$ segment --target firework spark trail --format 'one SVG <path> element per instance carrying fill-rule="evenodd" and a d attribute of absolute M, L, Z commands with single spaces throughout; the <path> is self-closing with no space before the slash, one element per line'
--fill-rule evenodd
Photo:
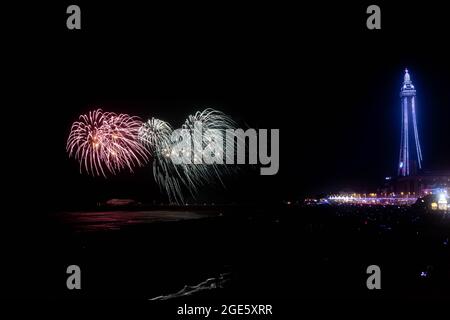
<path fill-rule="evenodd" d="M 169 123 L 159 119 L 153 118 L 143 123 L 138 132 L 139 141 L 146 146 L 147 146 L 150 151 L 153 154 L 157 152 L 165 152 L 169 151 L 171 144 L 171 136 L 173 131 Z"/>
<path fill-rule="evenodd" d="M 202 124 L 203 133 L 200 137 L 193 134 L 193 145 L 202 145 L 202 150 L 206 147 L 208 143 L 215 139 L 215 137 L 211 130 L 219 130 L 225 139 L 221 145 L 215 145 L 220 148 L 214 151 L 220 156 L 225 155 L 225 151 L 224 146 L 234 145 L 234 136 L 229 136 L 225 134 L 227 129 L 236 129 L 236 124 L 233 119 L 220 111 L 210 108 L 208 108 L 202 111 L 198 111 L 193 115 L 188 116 L 188 117 L 183 125 L 183 129 L 195 130 L 194 129 L 196 121 Z M 214 164 L 185 164 L 183 167 L 188 177 L 188 180 L 195 191 L 198 186 L 203 185 L 210 182 L 215 179 L 218 179 L 223 185 L 222 178 L 223 175 L 231 172 L 230 166 Z"/>
<path fill-rule="evenodd" d="M 140 127 L 139 132 L 139 139 L 143 145 L 145 145 L 153 157 L 153 172 L 154 178 L 161 190 L 167 194 L 170 202 L 182 203 L 184 201 L 182 189 L 182 185 L 186 185 L 183 175 L 179 171 L 176 165 L 172 161 L 170 157 L 172 148 L 171 136 L 173 131 L 169 123 L 159 119 L 151 118 Z"/>
<path fill-rule="evenodd" d="M 132 173 L 133 167 L 144 165 L 148 160 L 148 151 L 137 139 L 138 131 L 142 123 L 137 117 L 130 116 L 126 114 L 118 114 L 107 112 L 97 109 L 79 117 L 79 121 L 73 123 L 66 147 L 69 157 L 73 157 L 80 163 L 80 173 L 84 169 L 89 174 L 96 176 L 102 175 L 106 177 L 108 173 L 115 174 L 123 169 L 128 168 Z"/>
<path fill-rule="evenodd" d="M 152 118 L 143 124 L 139 132 L 139 140 L 147 147 L 154 157 L 153 168 L 154 177 L 161 190 L 167 194 L 171 202 L 184 203 L 184 197 L 183 190 L 187 190 L 194 198 L 197 192 L 199 187 L 209 184 L 217 179 L 223 184 L 222 179 L 223 175 L 233 171 L 225 165 L 196 163 L 190 164 L 174 164 L 171 157 L 173 141 L 171 141 L 172 129 L 168 123 L 158 119 Z M 193 137 L 193 139 L 202 139 L 202 141 L 193 141 L 204 148 L 213 138 L 212 134 L 207 130 L 214 129 L 221 131 L 225 139 L 226 146 L 229 143 L 234 143 L 233 137 L 229 137 L 224 134 L 226 129 L 234 129 L 236 126 L 234 121 L 222 112 L 208 108 L 203 111 L 199 111 L 188 117 L 182 127 L 182 129 L 193 130 L 196 122 L 201 122 L 203 131 L 202 137 Z M 221 155 L 225 154 L 222 144 L 216 152 Z"/>

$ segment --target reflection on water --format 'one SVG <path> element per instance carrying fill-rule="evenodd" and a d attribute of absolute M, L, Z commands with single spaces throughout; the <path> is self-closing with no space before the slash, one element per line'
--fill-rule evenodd
<path fill-rule="evenodd" d="M 205 218 L 218 215 L 216 213 L 208 212 L 176 211 L 165 211 L 159 210 L 157 211 L 113 211 L 91 212 L 68 212 L 62 213 L 58 216 L 63 222 L 72 226 L 74 230 L 79 232 L 88 231 L 118 230 L 126 226 L 159 222 L 178 221 Z"/>

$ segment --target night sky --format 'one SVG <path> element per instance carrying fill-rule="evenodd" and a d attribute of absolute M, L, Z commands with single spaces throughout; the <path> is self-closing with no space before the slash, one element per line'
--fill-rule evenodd
<path fill-rule="evenodd" d="M 450 27 L 442 7 L 406 2 L 401 6 L 382 4 L 382 30 L 368 31 L 365 26 L 367 4 L 276 5 L 272 3 L 246 6 L 221 3 L 214 5 L 204 3 L 177 5 L 99 4 L 77 1 L 82 10 L 82 31 L 68 31 L 65 25 L 67 3 L 55 5 L 36 5 L 28 10 L 14 11 L 19 17 L 11 24 L 20 35 L 10 35 L 14 52 L 8 60 L 12 68 L 8 89 L 13 98 L 5 107 L 11 139 L 8 144 L 8 168 L 13 176 L 8 185 L 14 201 L 33 203 L 48 209 L 70 207 L 115 197 L 128 197 L 150 202 L 164 200 L 153 179 L 150 167 L 138 169 L 134 175 L 125 173 L 106 179 L 79 175 L 77 161 L 68 158 L 64 148 L 71 124 L 81 114 L 98 107 L 110 111 L 129 113 L 143 118 L 158 117 L 178 127 L 189 113 L 209 106 L 224 111 L 240 123 L 255 128 L 280 128 L 280 170 L 277 176 L 259 176 L 249 169 L 227 181 L 228 188 L 213 187 L 202 190 L 199 200 L 231 202 L 276 201 L 284 199 L 298 199 L 306 195 L 349 188 L 365 190 L 375 187 L 387 176 L 395 174 L 400 140 L 400 105 L 399 92 L 405 67 L 409 69 L 417 94 L 418 118 L 426 169 L 450 169 L 450 152 L 448 147 L 450 104 L 450 70 L 448 42 Z"/>

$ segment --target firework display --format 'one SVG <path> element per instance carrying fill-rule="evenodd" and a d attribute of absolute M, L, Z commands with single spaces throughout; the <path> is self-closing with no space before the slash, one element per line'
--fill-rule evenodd
<path fill-rule="evenodd" d="M 79 117 L 79 121 L 73 122 L 66 147 L 69 157 L 73 157 L 80 163 L 80 172 L 84 170 L 89 174 L 96 176 L 101 175 L 105 177 L 109 174 L 115 174 L 126 168 L 132 172 L 134 167 L 144 165 L 148 160 L 148 150 L 137 140 L 137 133 L 142 124 L 139 118 L 123 114 L 117 114 L 109 112 L 103 112 L 100 108 Z"/>
<path fill-rule="evenodd" d="M 80 116 L 79 120 L 73 123 L 66 147 L 70 157 L 74 157 L 80 163 L 80 172 L 85 171 L 90 175 L 107 177 L 108 174 L 115 174 L 126 168 L 132 172 L 134 167 L 145 165 L 151 156 L 152 162 L 154 179 L 162 191 L 167 194 L 170 202 L 183 203 L 185 190 L 194 197 L 199 187 L 203 185 L 218 181 L 223 184 L 221 176 L 232 171 L 228 166 L 219 165 L 215 163 L 203 163 L 197 154 L 193 155 L 193 162 L 177 164 L 173 163 L 174 145 L 176 141 L 172 141 L 172 135 L 174 131 L 169 123 L 156 118 L 152 118 L 145 122 L 136 117 L 125 114 L 117 114 L 103 111 L 99 109 Z M 223 156 L 225 152 L 224 146 L 234 142 L 224 134 L 227 129 L 232 129 L 236 127 L 234 122 L 230 117 L 219 111 L 209 108 L 188 116 L 181 129 L 192 133 L 197 125 L 201 123 L 201 135 L 193 134 L 191 144 L 198 147 L 202 150 L 208 151 L 208 145 L 215 138 L 214 133 L 221 132 L 225 138 L 225 143 L 217 144 L 214 152 L 217 157 Z"/>

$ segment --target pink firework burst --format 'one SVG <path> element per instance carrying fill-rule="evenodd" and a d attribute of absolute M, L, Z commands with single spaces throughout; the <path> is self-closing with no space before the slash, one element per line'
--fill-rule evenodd
<path fill-rule="evenodd" d="M 96 176 L 102 175 L 106 177 L 108 173 L 115 174 L 126 167 L 132 172 L 134 166 L 141 166 L 148 161 L 148 151 L 142 146 L 138 140 L 138 133 L 139 129 L 142 125 L 142 121 L 138 118 L 124 114 L 117 114 L 109 112 L 104 112 L 100 109 L 90 112 L 79 117 L 79 121 L 73 123 L 66 147 L 69 157 L 73 157 L 80 162 L 80 172 L 85 169 L 87 173 Z"/>

